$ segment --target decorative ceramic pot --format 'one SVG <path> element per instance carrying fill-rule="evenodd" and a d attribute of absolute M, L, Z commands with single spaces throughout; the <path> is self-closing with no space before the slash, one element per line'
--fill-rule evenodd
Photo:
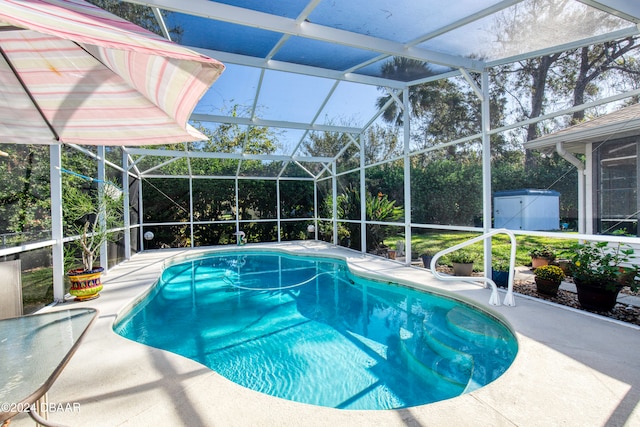
<path fill-rule="evenodd" d="M 92 270 L 88 271 L 81 269 L 70 270 L 67 274 L 71 283 L 71 287 L 69 291 L 70 294 L 76 297 L 76 300 L 81 301 L 97 298 L 100 292 L 103 288 L 101 281 L 101 275 L 104 270 L 101 266 Z"/>
<path fill-rule="evenodd" d="M 596 284 L 586 283 L 574 278 L 574 282 L 576 286 L 578 299 L 581 306 L 586 309 L 596 311 L 609 311 L 613 309 L 616 303 L 618 294 L 621 288 L 621 286 L 617 283 L 609 285 L 603 284 Z"/>
<path fill-rule="evenodd" d="M 455 263 L 454 261 L 453 265 L 454 275 L 457 276 L 471 276 L 473 271 L 473 263 Z"/>
<path fill-rule="evenodd" d="M 560 282 L 535 277 L 534 279 L 536 283 L 537 290 L 538 292 L 546 295 L 555 296 L 557 295 L 560 284 Z"/>

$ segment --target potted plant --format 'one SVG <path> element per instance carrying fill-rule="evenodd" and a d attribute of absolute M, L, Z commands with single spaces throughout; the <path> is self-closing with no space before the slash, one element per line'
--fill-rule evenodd
<path fill-rule="evenodd" d="M 549 246 L 545 246 L 535 248 L 530 251 L 530 255 L 532 260 L 532 268 L 537 268 L 544 265 L 548 265 L 550 262 L 554 261 L 556 256 L 554 252 Z"/>
<path fill-rule="evenodd" d="M 423 264 L 423 267 L 429 269 L 434 255 L 435 255 L 433 251 L 425 250 L 420 256 L 422 260 Z"/>
<path fill-rule="evenodd" d="M 79 238 L 71 242 L 70 246 L 73 251 L 66 254 L 67 261 L 74 260 L 80 252 L 82 260 L 82 267 L 69 270 L 67 274 L 71 283 L 70 294 L 75 296 L 77 300 L 85 300 L 98 297 L 102 288 L 101 275 L 105 268 L 99 266 L 95 266 L 94 262 L 99 256 L 101 248 L 104 243 L 112 240 L 112 236 L 109 230 L 122 224 L 122 215 L 123 209 L 122 194 L 114 185 L 101 183 L 97 190 L 93 188 L 81 188 L 71 185 L 63 186 L 63 197 L 65 220 L 71 232 L 79 236 Z"/>
<path fill-rule="evenodd" d="M 509 262 L 503 259 L 499 258 L 494 258 L 492 262 L 492 279 L 498 287 L 508 287 L 509 269 Z"/>
<path fill-rule="evenodd" d="M 570 275 L 571 261 L 570 259 L 564 258 L 560 258 L 562 259 L 558 259 L 552 264 L 556 265 L 561 268 L 565 276 Z"/>
<path fill-rule="evenodd" d="M 565 275 L 563 271 L 560 267 L 553 265 L 547 265 L 536 268 L 534 271 L 536 287 L 538 292 L 544 294 L 553 296 L 557 295 L 558 290 L 562 280 L 564 279 Z"/>
<path fill-rule="evenodd" d="M 571 267 L 571 271 L 577 291 L 578 300 L 583 308 L 596 311 L 610 311 L 615 306 L 618 293 L 624 286 L 628 286 L 635 291 L 639 287 L 636 278 L 638 271 L 638 266 L 629 264 L 635 250 L 628 245 L 620 243 L 612 246 L 607 242 L 587 242 L 583 244 L 577 244 L 572 248 L 574 252 Z"/>
<path fill-rule="evenodd" d="M 458 250 L 448 255 L 448 259 L 452 264 L 455 277 L 456 276 L 471 276 L 473 271 L 473 264 L 476 258 L 470 252 L 463 250 Z"/>

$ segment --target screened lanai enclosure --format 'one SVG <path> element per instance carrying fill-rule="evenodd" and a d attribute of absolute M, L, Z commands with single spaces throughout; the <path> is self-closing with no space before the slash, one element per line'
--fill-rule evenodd
<path fill-rule="evenodd" d="M 560 193 L 558 225 L 546 230 L 513 230 L 517 233 L 582 236 L 591 230 L 585 204 L 593 202 L 585 176 L 584 157 L 563 150 L 562 141 L 544 151 L 524 151 L 523 143 L 636 102 L 640 93 L 639 45 L 640 3 L 614 0 L 469 0 L 412 2 L 301 0 L 266 2 L 249 0 L 183 1 L 156 0 L 117 2 L 92 2 L 198 53 L 222 62 L 227 68 L 191 111 L 189 123 L 206 138 L 198 141 L 163 144 L 127 144 L 83 145 L 52 140 L 50 144 L 26 144 L 18 138 L 1 141 L 2 250 L 3 260 L 21 259 L 24 280 L 40 282 L 39 295 L 23 295 L 24 300 L 62 300 L 65 293 L 64 275 L 75 234 L 66 195 L 70 187 L 118 200 L 120 214 L 112 229 L 113 241 L 101 250 L 101 265 L 111 267 L 141 250 L 237 244 L 240 236 L 248 243 L 319 239 L 359 251 L 382 254 L 391 242 L 402 241 L 406 264 L 420 255 L 412 246 L 413 237 L 434 231 L 490 232 L 493 226 L 493 196 L 496 191 L 526 189 L 552 190 Z M 485 272 L 491 269 L 491 240 L 485 245 Z M 638 208 L 623 223 L 637 225 L 628 233 L 637 234 Z M 637 167 L 638 138 L 629 152 Z"/>

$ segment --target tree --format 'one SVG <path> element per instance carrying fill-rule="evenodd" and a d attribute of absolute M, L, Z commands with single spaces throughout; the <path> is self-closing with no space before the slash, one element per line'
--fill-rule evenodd
<path fill-rule="evenodd" d="M 14 241 L 18 243 L 37 239 L 39 233 L 50 230 L 51 224 L 50 212 L 51 208 L 49 178 L 49 147 L 45 146 L 14 144 L 3 144 L 1 148 L 8 155 L 0 158 L 0 174 L 5 178 L 0 181 L 0 233 L 16 233 Z M 29 235 L 25 235 L 28 231 Z"/>
<path fill-rule="evenodd" d="M 466 80 L 459 78 L 457 79 L 442 79 L 409 87 L 409 104 L 413 127 L 411 137 L 418 147 L 428 148 L 481 132 L 481 107 L 479 99 Z M 490 122 L 492 127 L 498 127 L 503 122 L 506 102 L 503 85 L 490 85 Z M 459 158 L 472 155 L 477 149 L 471 143 L 446 146 L 443 150 L 431 153 L 424 159 L 443 158 Z M 383 112 L 383 119 L 389 123 L 399 127 L 403 124 L 403 111 L 395 101 Z M 421 66 L 428 71 L 428 66 L 418 61 L 402 60 L 393 57 L 383 68 L 383 75 L 386 69 L 392 75 L 397 68 L 404 66 L 408 61 L 414 68 Z M 506 143 L 502 135 L 492 135 L 492 151 L 500 151 Z M 381 109 L 392 97 L 388 93 L 378 98 L 375 105 Z M 480 86 L 480 75 L 472 74 L 475 85 Z M 499 78 L 494 71 L 491 76 L 492 81 Z M 402 101 L 403 92 L 396 95 Z"/>
<path fill-rule="evenodd" d="M 628 37 L 622 40 L 607 42 L 564 52 L 559 52 L 515 63 L 510 69 L 504 68 L 513 77 L 505 81 L 508 86 L 507 91 L 513 95 L 514 104 L 518 106 L 517 116 L 521 118 L 535 118 L 545 113 L 548 107 L 555 105 L 574 106 L 584 103 L 588 96 L 597 94 L 603 81 L 618 78 L 631 72 L 628 62 L 629 55 L 637 55 L 638 37 Z M 521 3 L 516 7 L 507 9 L 496 17 L 493 32 L 497 37 L 505 55 L 521 53 L 522 46 L 541 49 L 552 42 L 547 42 L 544 36 L 551 29 L 562 28 L 575 22 L 582 22 L 585 29 L 584 38 L 602 30 L 611 31 L 629 24 L 615 16 L 604 13 L 596 9 L 567 0 L 531 0 Z M 527 126 L 525 141 L 531 141 L 543 132 L 539 124 L 533 123 Z M 584 112 L 576 112 L 572 118 L 572 124 L 584 119 Z M 520 102 L 529 99 L 529 104 Z"/>
<path fill-rule="evenodd" d="M 384 63 L 381 69 L 382 76 L 386 78 L 396 78 L 400 77 L 399 80 L 406 80 L 410 76 L 415 78 L 424 77 L 433 74 L 428 64 L 421 61 L 399 57 L 394 57 Z M 438 90 L 437 86 L 429 84 L 424 84 L 411 87 L 409 94 L 409 105 L 411 109 L 411 114 L 418 115 L 423 111 L 429 107 L 430 100 L 438 95 Z M 383 113 L 383 118 L 387 123 L 392 123 L 396 126 L 401 127 L 403 123 L 403 112 L 400 106 L 394 101 Z M 378 108 L 383 108 L 393 97 L 389 94 L 379 97 L 376 103 Z M 402 102 L 404 94 L 401 92 L 396 95 Z M 382 91 L 389 90 L 386 88 L 378 88 Z"/>
<path fill-rule="evenodd" d="M 312 156 L 325 157 L 334 157 L 344 149 L 346 148 L 341 156 L 337 161 L 338 171 L 350 170 L 359 167 L 359 149 L 357 145 L 353 143 L 353 139 L 358 140 L 356 135 L 350 136 L 344 133 L 338 132 L 332 132 L 320 131 L 318 132 L 310 132 L 305 140 L 301 143 L 302 153 Z M 317 168 L 314 172 L 319 173 L 321 169 Z"/>
<path fill-rule="evenodd" d="M 365 132 L 363 136 L 365 160 L 366 163 L 375 163 L 401 154 L 403 150 L 403 145 L 399 139 L 398 128 L 392 125 L 386 126 L 381 126 L 377 124 L 372 124 Z"/>
<path fill-rule="evenodd" d="M 164 36 L 152 9 L 150 7 L 118 0 L 89 0 L 87 1 L 124 19 L 161 36 Z M 179 42 L 183 31 L 181 27 L 173 27 L 168 30 L 172 35 L 173 41 Z M 163 10 L 162 13 L 165 17 L 173 12 Z"/>
<path fill-rule="evenodd" d="M 516 107 L 509 114 L 521 120 L 540 117 L 553 107 L 564 108 L 582 104 L 600 92 L 602 85 L 611 86 L 612 80 L 628 73 L 627 60 L 637 47 L 637 41 L 632 36 L 624 39 L 562 52 L 558 52 L 519 62 L 501 68 L 508 78 L 500 81 L 506 92 L 512 95 L 511 104 Z M 520 54 L 524 47 L 530 50 L 543 49 L 553 43 L 550 39 L 556 30 L 568 27 L 575 31 L 584 28 L 582 37 L 588 37 L 603 30 L 610 31 L 629 25 L 626 21 L 588 6 L 568 0 L 529 0 L 507 9 L 496 16 L 492 32 L 503 50 L 494 55 L 510 56 Z M 523 140 L 528 141 L 554 130 L 554 124 L 530 123 L 526 128 Z M 528 169 L 535 167 L 538 157 L 528 152 L 524 163 Z M 584 119 L 585 112 L 580 111 L 572 114 L 571 123 L 576 123 Z M 581 28 L 573 27 L 575 22 L 581 22 Z"/>
<path fill-rule="evenodd" d="M 263 165 L 261 161 L 233 158 L 194 158 L 171 162 L 161 170 L 167 174 L 187 177 L 191 174 L 202 178 L 192 181 L 193 192 L 194 220 L 203 222 L 234 219 L 236 212 L 235 181 L 227 177 L 235 177 L 240 168 L 240 175 L 271 176 L 270 165 Z M 208 140 L 186 144 L 189 151 L 213 153 L 273 154 L 278 146 L 277 133 L 268 127 L 225 124 L 211 126 L 195 122 L 193 126 L 207 136 Z M 183 178 L 163 178 L 143 181 L 144 213 L 146 222 L 187 222 L 189 210 L 189 182 Z M 240 219 L 276 218 L 275 180 L 240 180 L 237 204 L 240 209 L 237 213 Z M 194 245 L 209 245 L 230 242 L 235 228 L 231 225 L 206 224 L 197 227 Z M 248 239 L 259 241 L 275 240 L 277 236 L 271 224 L 254 223 L 244 229 Z M 172 228 L 163 238 L 166 245 L 190 244 L 187 228 Z M 138 165 L 142 169 L 154 166 L 154 159 L 142 159 Z M 183 143 L 164 146 L 168 149 L 185 150 Z M 231 115 L 240 115 L 238 105 L 231 108 Z"/>
<path fill-rule="evenodd" d="M 640 74 L 633 67 L 636 62 L 630 55 L 637 55 L 640 44 L 640 37 L 628 37 L 620 41 L 608 42 L 588 47 L 584 47 L 575 52 L 575 56 L 579 57 L 579 65 L 573 92 L 573 105 L 582 105 L 586 100 L 586 95 L 594 95 L 599 92 L 598 80 L 605 78 L 629 76 L 637 78 Z M 574 113 L 572 117 L 572 125 L 584 120 L 585 112 L 581 110 Z"/>
<path fill-rule="evenodd" d="M 535 118 L 545 113 L 551 101 L 555 103 L 562 102 L 571 106 L 582 105 L 600 92 L 602 85 L 619 79 L 638 75 L 638 71 L 633 68 L 637 61 L 633 56 L 638 54 L 640 39 L 636 37 L 628 37 L 622 40 L 603 43 L 574 50 L 540 57 L 518 63 L 510 72 L 514 74 L 514 78 L 508 82 L 515 86 L 509 92 L 513 94 L 519 109 L 518 115 L 524 118 Z M 527 126 L 526 141 L 530 141 L 540 136 L 542 131 L 538 123 L 532 123 Z M 571 125 L 584 120 L 586 113 L 582 110 L 572 114 Z M 527 98 L 531 101 L 528 107 L 519 101 Z M 534 159 L 528 157 L 527 165 Z"/>
<path fill-rule="evenodd" d="M 398 137 L 398 129 L 394 126 L 382 126 L 374 124 L 366 129 L 362 137 L 355 135 L 350 136 L 340 132 L 311 132 L 302 143 L 302 150 L 306 155 L 324 157 L 333 157 L 346 147 L 347 148 L 337 161 L 339 170 L 346 170 L 359 167 L 360 149 L 358 144 L 363 143 L 364 149 L 365 163 L 374 163 L 398 155 L 402 152 L 402 146 Z M 341 126 L 353 126 L 353 123 L 345 122 Z"/>
<path fill-rule="evenodd" d="M 411 198 L 412 202 L 411 221 L 416 223 L 458 225 L 473 225 L 478 214 L 482 212 L 482 167 L 477 157 L 475 161 L 467 159 L 461 161 L 453 159 L 439 159 L 427 162 L 417 161 L 412 166 L 411 174 L 412 190 Z"/>

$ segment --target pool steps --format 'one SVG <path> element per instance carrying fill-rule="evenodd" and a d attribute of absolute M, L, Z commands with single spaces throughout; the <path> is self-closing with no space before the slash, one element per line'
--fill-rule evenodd
<path fill-rule="evenodd" d="M 486 381 L 483 377 L 484 373 L 476 370 L 473 354 L 494 347 L 499 335 L 493 328 L 487 328 L 478 315 L 472 311 L 459 307 L 448 310 L 438 309 L 429 314 L 429 319 L 423 320 L 423 334 L 408 334 L 402 341 L 402 350 L 407 363 L 413 368 L 429 375 L 436 375 L 466 392 L 472 391 L 480 387 Z M 470 348 L 469 343 L 474 344 Z"/>

